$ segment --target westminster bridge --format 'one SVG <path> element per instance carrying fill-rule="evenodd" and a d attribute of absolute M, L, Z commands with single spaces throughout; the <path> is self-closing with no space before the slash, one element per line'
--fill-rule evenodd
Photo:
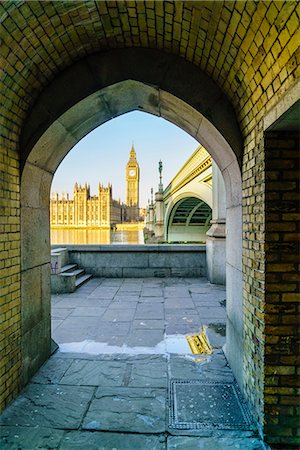
<path fill-rule="evenodd" d="M 218 167 L 204 148 L 200 145 L 177 173 L 165 189 L 163 189 L 161 177 L 155 197 L 151 196 L 151 200 L 148 205 L 145 235 L 148 243 L 162 242 L 169 243 L 206 243 L 208 276 L 211 282 L 225 284 L 225 255 L 226 251 L 225 232 L 226 205 L 224 181 Z"/>

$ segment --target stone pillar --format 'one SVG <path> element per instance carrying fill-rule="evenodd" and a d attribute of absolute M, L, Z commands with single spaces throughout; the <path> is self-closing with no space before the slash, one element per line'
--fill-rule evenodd
<path fill-rule="evenodd" d="M 156 222 L 154 226 L 155 236 L 161 238 L 163 241 L 164 237 L 164 212 L 163 193 L 161 192 L 156 192 L 155 197 L 155 204 L 156 218 Z"/>
<path fill-rule="evenodd" d="M 149 228 L 150 217 L 150 213 L 149 204 L 148 206 L 146 216 L 145 225 L 148 230 Z"/>
<path fill-rule="evenodd" d="M 148 227 L 149 231 L 154 232 L 154 213 L 153 206 L 152 202 L 149 206 L 149 218 Z"/>
<path fill-rule="evenodd" d="M 226 281 L 226 206 L 225 187 L 222 175 L 214 161 L 212 163 L 212 170 L 213 202 L 211 226 L 207 233 L 206 247 L 208 279 L 212 283 L 225 285 Z"/>

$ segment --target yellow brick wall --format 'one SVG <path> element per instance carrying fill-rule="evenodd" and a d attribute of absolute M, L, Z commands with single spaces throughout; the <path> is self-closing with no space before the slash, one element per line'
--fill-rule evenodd
<path fill-rule="evenodd" d="M 1 128 L 2 135 L 0 139 L 0 206 L 1 210 L 0 223 L 0 356 L 0 375 L 1 379 L 0 388 L 0 411 L 10 401 L 14 398 L 19 391 L 20 387 L 20 367 L 21 363 L 20 338 L 21 321 L 20 312 L 20 229 L 19 186 L 19 170 L 18 155 L 15 149 L 15 143 L 10 140 L 8 130 Z M 7 133 L 7 137 L 3 136 Z"/>
<path fill-rule="evenodd" d="M 245 370 L 246 388 L 262 427 L 265 413 L 264 400 L 271 401 L 275 393 L 264 399 L 265 354 L 268 347 L 268 327 L 265 323 L 265 306 L 273 297 L 266 297 L 265 260 L 265 194 L 266 184 L 263 118 L 299 77 L 300 2 L 292 1 L 204 1 L 125 1 L 114 2 L 96 1 L 38 1 L 16 2 L 8 1 L 0 3 L 0 15 L 2 22 L 0 53 L 1 72 L 0 79 L 1 110 L 0 125 L 4 132 L 1 144 L 1 170 L 3 213 L 0 218 L 5 240 L 1 241 L 2 263 L 5 270 L 2 275 L 2 307 L 7 308 L 1 340 L 5 356 L 13 345 L 15 349 L 16 359 L 11 369 L 5 361 L 1 385 L 2 405 L 15 394 L 20 364 L 18 349 L 19 329 L 19 229 L 18 203 L 19 199 L 18 164 L 19 139 L 23 124 L 36 98 L 63 69 L 84 56 L 102 50 L 135 46 L 155 48 L 178 55 L 197 66 L 214 80 L 233 104 L 244 139 L 245 147 L 243 159 L 243 220 L 244 242 L 243 257 L 244 279 L 245 349 Z M 15 379 L 10 387 L 7 371 L 14 369 Z M 285 277 L 291 274 L 287 265 L 283 273 Z"/>
<path fill-rule="evenodd" d="M 299 247 L 300 227 L 299 194 L 300 190 L 299 175 L 299 133 L 294 132 L 273 131 L 265 133 L 266 186 L 266 224 L 265 229 L 266 249 L 266 299 L 264 312 L 266 341 L 265 352 L 265 385 L 264 389 L 266 432 L 270 443 L 300 444 L 298 431 L 300 422 L 299 403 L 300 383 L 298 367 L 300 362 L 299 351 Z"/>

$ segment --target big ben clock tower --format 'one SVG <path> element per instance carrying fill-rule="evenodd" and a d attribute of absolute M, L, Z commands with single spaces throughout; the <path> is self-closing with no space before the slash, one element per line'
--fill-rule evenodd
<path fill-rule="evenodd" d="M 130 153 L 130 157 L 126 167 L 126 194 L 127 216 L 127 221 L 138 221 L 139 215 L 139 180 L 140 174 L 139 167 L 138 163 L 136 159 L 136 153 L 133 144 Z"/>

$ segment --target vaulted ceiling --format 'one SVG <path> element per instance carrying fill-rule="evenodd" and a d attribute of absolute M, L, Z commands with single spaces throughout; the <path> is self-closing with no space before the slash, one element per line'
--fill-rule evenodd
<path fill-rule="evenodd" d="M 8 122 L 13 123 L 16 131 L 22 125 L 28 111 L 39 94 L 59 73 L 74 62 L 88 55 L 109 49 L 128 47 L 143 47 L 159 49 L 165 52 L 178 55 L 198 67 L 216 82 L 234 106 L 242 130 L 251 129 L 254 120 L 263 116 L 268 105 L 277 101 L 277 96 L 281 95 L 299 75 L 299 25 L 300 3 L 295 1 L 105 1 L 4 1 L 0 6 L 1 33 L 0 52 L 0 66 L 1 124 L 4 128 Z"/>

